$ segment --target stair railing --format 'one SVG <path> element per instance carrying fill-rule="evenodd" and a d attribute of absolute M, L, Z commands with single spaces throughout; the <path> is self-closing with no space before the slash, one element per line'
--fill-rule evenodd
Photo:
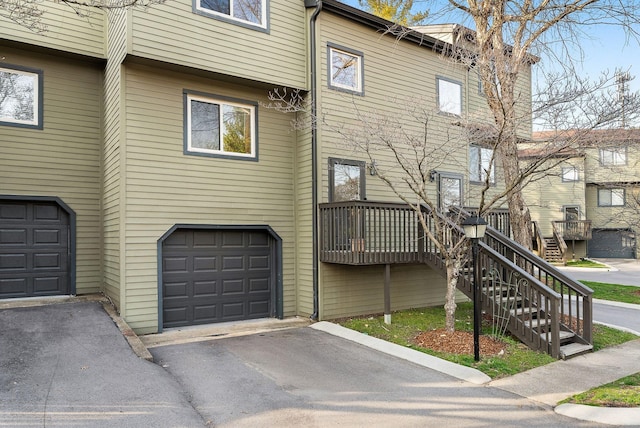
<path fill-rule="evenodd" d="M 555 222 L 552 222 L 553 233 L 553 237 L 560 251 L 560 252 L 563 257 L 566 252 L 568 248 L 568 247 L 562 235 L 561 231 L 557 226 Z"/>

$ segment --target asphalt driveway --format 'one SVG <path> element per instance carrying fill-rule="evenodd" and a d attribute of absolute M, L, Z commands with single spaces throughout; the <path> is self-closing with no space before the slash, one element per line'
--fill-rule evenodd
<path fill-rule="evenodd" d="M 223 426 L 244 427 L 298 426 L 315 427 L 340 426 L 356 427 L 449 426 L 461 427 L 502 426 L 564 427 L 598 426 L 555 414 L 551 408 L 501 389 L 472 384 L 312 328 L 306 327 L 162 346 L 151 348 L 155 364 L 137 357 L 111 319 L 97 301 L 0 310 L 0 426 L 125 427 L 188 427 Z"/>
<path fill-rule="evenodd" d="M 502 390 L 463 382 L 443 374 L 307 327 L 184 344 L 164 346 L 150 349 L 156 362 L 166 369 L 183 386 L 193 405 L 204 418 L 217 426 L 249 427 L 284 426 L 326 427 L 331 426 L 363 427 L 442 426 L 468 427 L 491 426 L 517 427 L 526 426 L 595 426 L 557 415 L 551 409 Z"/>

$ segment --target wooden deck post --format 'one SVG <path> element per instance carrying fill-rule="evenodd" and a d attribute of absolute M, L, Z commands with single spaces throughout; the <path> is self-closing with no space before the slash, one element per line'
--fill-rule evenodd
<path fill-rule="evenodd" d="M 386 264 L 385 267 L 384 290 L 384 320 L 385 324 L 391 324 L 391 310 L 390 287 L 390 264 Z"/>

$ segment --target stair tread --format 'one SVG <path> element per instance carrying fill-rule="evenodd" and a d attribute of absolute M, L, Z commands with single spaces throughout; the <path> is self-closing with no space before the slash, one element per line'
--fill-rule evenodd
<path fill-rule="evenodd" d="M 523 323 L 529 328 L 535 328 L 539 326 L 542 327 L 546 327 L 549 323 L 549 319 L 547 318 L 536 319 L 532 319 L 524 321 Z"/>
<path fill-rule="evenodd" d="M 561 342 L 570 338 L 575 337 L 575 333 L 570 331 L 565 331 L 563 330 L 559 332 L 559 338 Z M 552 333 L 546 332 L 539 335 L 546 340 L 547 340 L 547 335 L 549 335 Z"/>
<path fill-rule="evenodd" d="M 576 343 L 568 343 L 570 344 L 560 346 L 560 355 L 562 359 L 566 359 L 566 358 L 579 355 L 593 350 L 593 346 L 584 344 Z"/>

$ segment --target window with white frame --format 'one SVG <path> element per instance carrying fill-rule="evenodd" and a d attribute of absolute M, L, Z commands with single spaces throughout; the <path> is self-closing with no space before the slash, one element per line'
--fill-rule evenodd
<path fill-rule="evenodd" d="M 575 182 L 579 181 L 579 175 L 578 170 L 577 168 L 572 166 L 573 167 L 563 167 L 562 170 L 562 181 L 565 182 Z"/>
<path fill-rule="evenodd" d="M 358 94 L 363 94 L 363 54 L 359 52 L 338 47 L 332 45 L 328 45 L 328 84 L 330 88 Z"/>
<path fill-rule="evenodd" d="M 267 0 L 194 0 L 194 6 L 196 11 L 204 14 L 247 25 L 267 29 L 266 19 L 267 11 Z"/>
<path fill-rule="evenodd" d="M 438 108 L 440 112 L 461 116 L 462 111 L 462 84 L 453 80 L 437 77 L 437 86 Z"/>
<path fill-rule="evenodd" d="M 610 147 L 600 149 L 600 161 L 601 165 L 606 166 L 611 166 L 626 165 L 627 158 L 627 154 L 626 147 Z"/>
<path fill-rule="evenodd" d="M 621 188 L 602 188 L 598 190 L 598 206 L 606 207 L 625 206 L 625 190 Z"/>
<path fill-rule="evenodd" d="M 252 158 L 257 158 L 256 115 L 257 104 L 234 99 L 210 97 L 205 95 L 185 93 L 185 127 L 185 153 Z"/>
<path fill-rule="evenodd" d="M 470 182 L 480 183 L 485 182 L 487 178 L 487 174 L 489 174 L 489 182 L 495 185 L 495 164 L 493 161 L 494 150 L 489 148 L 473 145 L 471 145 L 469 158 L 470 160 L 469 170 L 470 178 L 469 177 Z"/>
<path fill-rule="evenodd" d="M 42 71 L 22 67 L 0 64 L 0 124 L 5 125 L 32 128 L 42 129 L 42 113 L 43 109 L 42 86 Z"/>

